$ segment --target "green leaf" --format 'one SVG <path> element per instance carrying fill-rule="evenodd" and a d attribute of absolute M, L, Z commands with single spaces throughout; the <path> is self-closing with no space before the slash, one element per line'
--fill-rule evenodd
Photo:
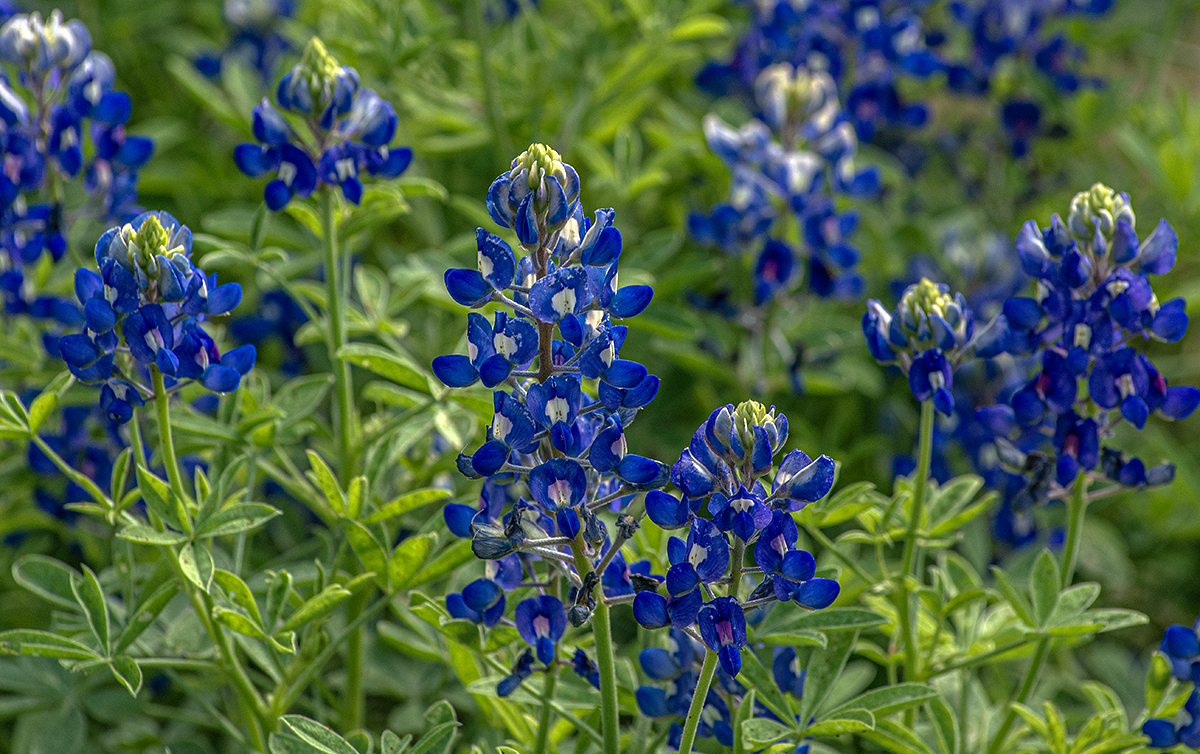
<path fill-rule="evenodd" d="M 233 603 L 242 608 L 251 619 L 259 626 L 263 626 L 262 618 L 256 601 L 248 585 L 237 575 L 228 571 L 217 569 L 214 573 L 214 580 L 226 593 Z"/>
<path fill-rule="evenodd" d="M 43 392 L 34 399 L 29 408 L 29 427 L 31 433 L 36 433 L 44 422 L 55 409 L 59 401 L 59 396 L 53 392 Z"/>
<path fill-rule="evenodd" d="M 282 386 L 277 392 L 272 400 L 272 405 L 278 407 L 285 415 L 277 421 L 281 429 L 287 429 L 308 416 L 321 405 L 334 382 L 333 375 L 321 374 L 295 378 Z"/>
<path fill-rule="evenodd" d="M 172 55 L 166 59 L 166 69 L 188 92 L 194 99 L 214 116 L 236 130 L 246 132 L 246 120 L 235 110 L 222 90 L 199 73 L 192 62 L 179 55 Z"/>
<path fill-rule="evenodd" d="M 173 429 L 187 435 L 239 445 L 245 442 L 245 438 L 234 428 L 203 415 L 177 411 L 170 415 L 170 424 Z"/>
<path fill-rule="evenodd" d="M 158 531 L 148 526 L 140 524 L 133 524 L 125 527 L 115 534 L 118 538 L 133 542 L 144 544 L 166 546 L 178 544 L 188 541 L 187 537 L 179 533 L 171 531 Z"/>
<path fill-rule="evenodd" d="M 1018 617 L 1022 619 L 1028 626 L 1035 627 L 1039 625 L 1035 619 L 1029 601 L 1016 585 L 1008 574 L 998 567 L 993 566 L 991 570 L 997 582 L 998 587 Z"/>
<path fill-rule="evenodd" d="M 281 716 L 281 721 L 299 738 L 322 754 L 359 754 L 352 745 L 339 735 L 325 726 L 304 716 L 292 714 Z"/>
<path fill-rule="evenodd" d="M 323 617 L 331 612 L 340 604 L 351 596 L 351 592 L 340 585 L 331 585 L 305 602 L 285 621 L 280 630 L 285 631 L 295 630 Z"/>
<path fill-rule="evenodd" d="M 141 687 L 143 679 L 142 671 L 134 659 L 126 655 L 122 655 L 112 659 L 109 666 L 115 678 L 129 691 L 132 696 L 136 697 Z"/>
<path fill-rule="evenodd" d="M 1049 550 L 1043 549 L 1037 558 L 1030 576 L 1030 593 L 1032 597 L 1035 626 L 1041 626 L 1045 625 L 1058 601 L 1061 578 L 1059 568 L 1055 559 Z"/>
<path fill-rule="evenodd" d="M 448 575 L 466 563 L 471 562 L 474 558 L 469 540 L 457 539 L 436 557 L 422 568 L 409 582 L 408 588 L 412 589 Z"/>
<path fill-rule="evenodd" d="M 351 480 L 351 484 L 347 494 L 347 508 L 346 513 L 350 518 L 357 519 L 360 517 L 365 499 L 369 498 L 368 485 L 368 479 L 364 476 L 357 476 Z"/>
<path fill-rule="evenodd" d="M 179 585 L 176 581 L 172 580 L 161 584 L 152 591 L 144 589 L 142 595 L 142 600 L 127 614 L 127 623 L 120 635 L 113 651 L 117 653 L 121 652 L 131 645 L 157 618 L 162 611 L 170 602 L 179 591 Z"/>
<path fill-rule="evenodd" d="M 293 578 L 288 571 L 280 571 L 270 578 L 266 601 L 267 615 L 267 628 L 273 627 L 278 624 L 282 614 L 283 608 L 288 602 L 288 598 L 292 591 Z"/>
<path fill-rule="evenodd" d="M 671 31 L 671 39 L 678 41 L 689 41 L 727 36 L 730 31 L 730 23 L 722 17 L 714 14 L 702 13 L 683 20 Z"/>
<path fill-rule="evenodd" d="M 451 491 L 440 488 L 427 488 L 407 493 L 396 498 L 366 518 L 364 523 L 371 524 L 381 522 L 395 517 L 429 504 L 451 498 Z"/>
<path fill-rule="evenodd" d="M 875 717 L 870 711 L 862 709 L 847 709 L 840 712 L 838 717 L 814 723 L 806 728 L 804 732 L 805 736 L 833 736 L 851 733 L 862 733 L 873 730 L 876 724 Z"/>
<path fill-rule="evenodd" d="M 735 735 L 733 754 L 746 754 L 748 747 L 748 736 L 745 735 L 744 724 L 752 718 L 756 695 L 755 689 L 749 688 L 737 709 L 733 724 Z"/>
<path fill-rule="evenodd" d="M 897 754 L 933 754 L 926 744 L 911 731 L 899 724 L 889 720 L 876 720 L 876 725 L 874 731 L 868 731 L 861 733 L 864 737 Z"/>
<path fill-rule="evenodd" d="M 182 531 L 189 532 L 190 528 L 185 526 L 179 519 L 180 507 L 174 499 L 174 494 L 167 483 L 139 465 L 136 470 L 140 493 L 147 506 L 172 528 Z"/>
<path fill-rule="evenodd" d="M 412 740 L 412 734 L 407 735 L 402 739 L 389 729 L 385 729 L 380 737 L 381 754 L 404 754 Z"/>
<path fill-rule="evenodd" d="M 827 638 L 825 634 L 814 630 L 800 630 L 792 633 L 772 634 L 756 636 L 756 640 L 770 646 L 814 646 L 824 648 L 827 644 Z"/>
<path fill-rule="evenodd" d="M 264 202 L 260 204 L 253 217 L 249 237 L 249 247 L 252 252 L 257 252 L 262 248 L 263 242 L 267 227 L 269 223 L 270 215 L 267 205 Z"/>
<path fill-rule="evenodd" d="M 1136 611 L 1114 608 L 1088 610 L 1083 617 L 1096 622 L 1102 623 L 1103 627 L 1100 632 L 1107 632 L 1138 625 L 1143 625 L 1149 622 L 1148 616 Z"/>
<path fill-rule="evenodd" d="M 262 503 L 240 503 L 222 509 L 198 524 L 196 538 L 209 538 L 237 533 L 254 529 L 280 514 L 280 511 L 269 505 Z"/>
<path fill-rule="evenodd" d="M 347 508 L 346 497 L 334 474 L 322 458 L 314 450 L 306 450 L 312 471 L 308 476 L 322 491 L 330 508 L 339 513 L 345 515 Z"/>
<path fill-rule="evenodd" d="M 182 547 L 178 554 L 178 561 L 185 577 L 203 591 L 208 593 L 213 576 L 214 568 L 211 553 L 206 546 L 202 544 L 189 542 Z"/>
<path fill-rule="evenodd" d="M 118 456 L 113 465 L 112 472 L 110 478 L 110 491 L 112 500 L 119 501 L 125 493 L 125 486 L 127 482 L 129 465 L 131 462 L 132 452 L 132 448 L 125 448 Z"/>
<path fill-rule="evenodd" d="M 393 590 L 398 591 L 405 591 L 410 588 L 409 583 L 422 567 L 437 544 L 437 535 L 434 531 L 426 534 L 413 536 L 401 542 L 394 551 L 388 563 L 388 574 Z"/>
<path fill-rule="evenodd" d="M 813 717 L 819 703 L 824 700 L 828 692 L 840 676 L 850 655 L 857 636 L 857 631 L 840 631 L 830 634 L 827 647 L 823 649 L 813 649 L 806 668 L 805 692 L 800 704 L 799 720 L 807 721 Z"/>
<path fill-rule="evenodd" d="M 794 720 L 794 714 L 784 694 L 780 691 L 771 674 L 763 665 L 757 656 L 750 647 L 744 647 L 741 652 L 743 661 L 740 677 L 744 676 L 747 687 L 756 689 L 762 703 L 783 720 Z"/>
<path fill-rule="evenodd" d="M 353 550 L 365 568 L 378 574 L 387 574 L 388 561 L 383 545 L 376 539 L 374 534 L 363 523 L 344 517 L 340 517 L 339 522 Z"/>
<path fill-rule="evenodd" d="M 741 737 L 752 746 L 757 747 L 774 742 L 786 736 L 795 735 L 795 730 L 791 727 L 767 718 L 757 718 L 744 721 L 741 725 Z"/>
<path fill-rule="evenodd" d="M 64 563 L 48 556 L 31 554 L 18 558 L 14 563 L 12 569 L 14 580 L 26 589 L 59 606 L 74 610 L 79 608 L 74 595 L 73 581 L 83 577 L 80 573 Z"/>
<path fill-rule="evenodd" d="M 431 393 L 429 377 L 425 372 L 405 359 L 378 346 L 356 343 L 341 347 L 337 353 L 338 357 L 350 363 L 369 370 L 398 384 L 426 393 Z"/>
<path fill-rule="evenodd" d="M 93 660 L 102 658 L 95 650 L 71 639 L 46 631 L 20 629 L 0 632 L 0 651 L 26 656 L 38 656 L 60 659 L 83 660 Z"/>
<path fill-rule="evenodd" d="M 414 745 L 409 754 L 431 754 L 444 752 L 448 750 L 455 734 L 455 729 L 462 724 L 455 720 L 434 726 L 425 733 Z"/>
<path fill-rule="evenodd" d="M 95 573 L 84 563 L 82 578 L 72 580 L 72 590 L 103 653 L 108 654 L 110 643 L 110 626 L 107 603 L 103 592 Z"/>
<path fill-rule="evenodd" d="M 874 612 L 860 608 L 840 607 L 832 607 L 821 610 L 802 613 L 792 616 L 780 627 L 773 627 L 772 633 L 788 633 L 805 630 L 839 631 L 854 630 L 882 625 L 887 622 L 886 618 Z"/>
<path fill-rule="evenodd" d="M 290 654 L 295 654 L 295 647 L 294 634 L 290 632 L 281 632 L 275 636 L 269 635 L 257 624 L 244 614 L 235 610 L 219 607 L 215 607 L 213 611 L 213 618 L 218 622 L 236 632 L 266 642 L 279 651 Z"/>
<path fill-rule="evenodd" d="M 927 707 L 927 715 L 940 750 L 941 754 L 957 754 L 959 741 L 958 734 L 958 723 L 953 710 L 946 702 L 938 698 L 930 701 Z"/>
<path fill-rule="evenodd" d="M 888 686 L 868 691 L 830 711 L 823 713 L 826 718 L 839 718 L 844 710 L 858 709 L 867 710 L 878 716 L 885 716 L 906 709 L 918 706 L 937 696 L 937 692 L 933 687 L 920 683 L 900 683 L 892 686 Z"/>
<path fill-rule="evenodd" d="M 1154 716 L 1157 712 L 1167 688 L 1171 681 L 1172 675 L 1171 663 L 1163 653 L 1156 652 L 1152 657 L 1150 669 L 1148 670 L 1145 682 L 1145 703 L 1150 717 Z"/>

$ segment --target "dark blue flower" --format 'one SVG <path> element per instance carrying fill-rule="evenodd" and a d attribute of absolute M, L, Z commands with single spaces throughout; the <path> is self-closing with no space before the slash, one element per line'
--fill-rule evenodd
<path fill-rule="evenodd" d="M 517 605 L 514 615 L 514 621 L 522 639 L 536 650 L 538 660 L 547 666 L 555 660 L 555 645 L 562 636 L 566 627 L 566 615 L 562 603 L 558 598 L 548 595 L 541 595 L 523 600 Z"/>

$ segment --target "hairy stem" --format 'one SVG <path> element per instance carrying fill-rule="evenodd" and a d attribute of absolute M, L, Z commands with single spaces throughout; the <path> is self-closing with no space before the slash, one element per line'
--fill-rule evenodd
<path fill-rule="evenodd" d="M 169 404 L 169 397 L 166 391 L 164 377 L 158 367 L 151 365 L 150 370 L 152 375 L 157 422 L 160 438 L 160 448 L 163 455 L 163 461 L 171 487 L 181 500 L 188 500 L 188 496 L 178 464 L 170 425 Z"/>
<path fill-rule="evenodd" d="M 1049 650 L 1052 638 L 1046 637 L 1039 640 L 1026 675 L 1018 692 L 1011 702 L 1023 704 L 1028 700 Z M 987 750 L 987 754 L 998 754 L 1002 749 L 1004 741 L 1016 720 L 1017 714 L 1010 704 L 1008 710 L 1001 725 Z"/>
<path fill-rule="evenodd" d="M 339 480 L 344 487 L 348 486 L 353 471 L 352 454 L 352 440 L 354 420 L 352 401 L 352 376 L 349 364 L 338 356 L 339 350 L 347 344 L 345 324 L 345 302 L 342 294 L 338 262 L 337 233 L 334 211 L 333 189 L 325 185 L 320 192 L 321 226 L 324 251 L 324 261 L 328 316 L 329 320 L 329 357 L 334 375 L 337 406 L 334 417 L 340 458 L 337 465 Z"/>
<path fill-rule="evenodd" d="M 601 590 L 600 598 L 596 600 L 596 605 L 591 618 L 600 680 L 602 733 L 604 741 L 603 754 L 619 754 L 619 718 L 614 647 L 612 639 L 610 609 L 604 598 Z M 593 570 L 585 552 L 582 534 L 578 534 L 571 546 L 577 571 L 582 579 Z"/>
<path fill-rule="evenodd" d="M 697 729 L 707 696 L 715 671 L 717 660 L 717 653 L 710 650 L 706 651 L 700 674 L 686 718 L 684 727 L 678 750 L 680 754 L 691 754 L 693 745 L 696 737 Z M 739 731 L 734 735 L 740 735 Z"/>
<path fill-rule="evenodd" d="M 1071 494 L 1068 504 L 1068 528 L 1064 547 L 1061 574 L 1061 589 L 1071 586 L 1077 561 L 1088 500 L 1086 495 L 1087 485 L 1087 475 L 1080 471 L 1072 487 Z"/>
<path fill-rule="evenodd" d="M 543 701 L 534 750 L 534 754 L 546 754 L 551 724 L 552 702 L 558 675 L 558 664 L 552 664 L 545 672 L 544 684 L 542 697 Z"/>

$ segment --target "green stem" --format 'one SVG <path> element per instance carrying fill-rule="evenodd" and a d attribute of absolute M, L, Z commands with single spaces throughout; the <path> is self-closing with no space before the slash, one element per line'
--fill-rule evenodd
<path fill-rule="evenodd" d="M 364 622 L 348 634 L 347 643 L 346 678 L 346 693 L 342 715 L 343 728 L 348 731 L 362 728 L 365 717 L 365 692 L 363 686 L 363 677 L 365 661 Z M 370 590 L 364 588 L 348 600 L 346 618 L 352 625 L 362 613 L 370 596 Z"/>
<path fill-rule="evenodd" d="M 691 754 L 696 735 L 699 722 L 716 667 L 717 653 L 710 650 L 706 652 L 701 671 L 685 721 L 684 727 L 678 750 L 680 754 Z"/>
<path fill-rule="evenodd" d="M 745 544 L 740 537 L 733 535 L 734 542 L 731 555 L 731 571 L 730 580 L 728 586 L 727 595 L 737 600 L 744 564 L 744 552 Z"/>
<path fill-rule="evenodd" d="M 239 661 L 232 641 L 211 618 L 212 610 L 211 598 L 206 594 L 200 595 L 184 575 L 180 566 L 177 553 L 173 547 L 168 547 L 169 552 L 167 556 L 177 578 L 187 593 L 193 607 L 217 649 L 232 680 L 246 726 L 249 730 L 251 744 L 257 751 L 266 752 L 266 741 L 262 728 L 261 712 L 263 704 L 257 690 Z M 187 496 L 175 453 L 169 413 L 169 396 L 166 391 L 164 378 L 158 367 L 150 366 L 155 394 L 156 415 L 164 464 L 172 490 L 182 500 L 186 500 Z"/>
<path fill-rule="evenodd" d="M 1072 582 L 1077 561 L 1088 500 L 1086 496 L 1087 484 L 1086 473 L 1080 472 L 1076 478 L 1068 504 L 1068 529 L 1064 547 L 1061 574 L 1061 588 L 1066 589 Z"/>
<path fill-rule="evenodd" d="M 163 461 L 171 487 L 182 501 L 189 499 L 178 464 L 170 425 L 169 406 L 169 397 L 167 393 L 163 374 L 157 367 L 152 365 L 150 369 L 152 375 L 157 422 L 160 438 L 160 446 L 163 456 Z"/>
<path fill-rule="evenodd" d="M 349 363 L 342 359 L 338 353 L 347 343 L 345 323 L 344 299 L 341 294 L 340 269 L 338 262 L 337 237 L 332 188 L 325 186 L 320 193 L 321 225 L 324 250 L 324 260 L 329 328 L 329 357 L 334 375 L 337 406 L 334 417 L 340 457 L 337 465 L 340 481 L 344 488 L 348 487 L 352 472 L 352 438 L 354 422 L 352 400 L 352 377 Z"/>
<path fill-rule="evenodd" d="M 614 647 L 612 639 L 610 609 L 606 602 L 601 588 L 591 619 L 600 678 L 602 732 L 604 740 L 603 754 L 620 754 L 619 743 L 619 716 Z M 584 578 L 593 570 L 585 552 L 582 534 L 578 534 L 571 546 L 577 571 L 580 577 Z"/>
<path fill-rule="evenodd" d="M 552 702 L 558 674 L 558 664 L 552 664 L 545 673 L 543 692 L 543 704 L 539 721 L 536 740 L 533 754 L 546 754 L 551 724 Z"/>
<path fill-rule="evenodd" d="M 918 555 L 917 536 L 923 512 L 924 498 L 928 483 L 932 452 L 933 428 L 935 412 L 932 400 L 922 402 L 919 441 L 918 465 L 915 473 L 913 493 L 903 553 L 897 601 L 898 615 L 903 636 L 905 681 L 917 681 L 920 673 L 918 646 L 919 631 L 916 625 L 919 615 L 912 612 L 911 601 L 908 585 L 908 576 L 916 576 Z"/>
<path fill-rule="evenodd" d="M 1049 636 L 1039 640 L 1028 670 L 1017 695 L 1012 699 L 1002 723 L 987 750 L 987 754 L 998 754 L 1003 745 L 1004 741 L 1016 720 L 1016 713 L 1011 703 L 1024 704 L 1030 696 L 1047 654 L 1052 640 Z"/>

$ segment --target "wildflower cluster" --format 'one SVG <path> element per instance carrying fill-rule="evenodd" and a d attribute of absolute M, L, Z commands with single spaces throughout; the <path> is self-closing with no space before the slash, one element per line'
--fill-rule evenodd
<path fill-rule="evenodd" d="M 68 232 L 75 221 L 86 218 L 110 223 L 127 221 L 141 211 L 137 206 L 138 172 L 154 152 L 152 140 L 125 133 L 132 107 L 129 95 L 115 89 L 115 68 L 106 54 L 93 50 L 89 30 L 80 20 L 65 21 L 56 10 L 47 19 L 37 13 L 13 15 L 0 28 L 0 61 L 10 67 L 0 74 L 0 142 L 5 164 L 0 174 L 0 287 L 8 314 L 25 314 L 71 327 L 81 324 L 78 309 L 69 302 L 38 293 L 26 269 L 46 253 L 56 262 L 66 253 Z M 62 185 L 79 179 L 88 197 L 83 207 L 65 206 Z"/>
<path fill-rule="evenodd" d="M 782 62 L 827 72 L 846 104 L 847 117 L 862 140 L 870 142 L 881 128 L 911 128 L 923 125 L 928 117 L 925 105 L 906 101 L 897 85 L 904 77 L 926 78 L 944 67 L 928 43 L 941 41 L 939 36 L 925 33 L 920 13 L 929 2 L 918 2 L 825 0 L 803 3 L 781 0 L 777 2 L 756 3 L 751 27 L 739 40 L 734 56 L 728 63 L 711 63 L 699 74 L 698 84 L 717 95 L 749 92 L 762 69 Z"/>
<path fill-rule="evenodd" d="M 1068 487 L 1081 472 L 1096 472 L 1121 485 L 1137 487 L 1167 483 L 1175 476 L 1172 463 L 1149 467 L 1140 459 L 1102 445 L 1122 419 L 1141 430 L 1152 411 L 1167 419 L 1187 418 L 1200 403 L 1200 391 L 1193 387 L 1171 387 L 1136 344 L 1137 340 L 1175 342 L 1184 336 L 1188 323 L 1183 298 L 1159 304 L 1149 278 L 1169 272 L 1175 264 L 1178 242 L 1173 228 L 1164 220 L 1142 241 L 1134 230 L 1135 217 L 1127 195 L 1098 184 L 1073 198 L 1066 222 L 1054 214 L 1049 227 L 1039 229 L 1034 221 L 1028 221 L 1017 238 L 1017 248 L 1024 271 L 1037 281 L 1037 296 L 1010 298 L 1003 307 L 1009 327 L 1008 352 L 1035 359 L 1037 374 L 1012 394 L 1006 404 L 980 409 L 980 419 L 996 434 L 1002 460 L 1025 471 L 1028 480 L 1018 507 L 1046 500 L 1055 486 Z"/>
<path fill-rule="evenodd" d="M 73 375 L 83 382 L 101 385 L 100 406 L 114 423 L 128 422 L 135 406 L 141 406 L 150 390 L 137 382 L 148 369 L 178 380 L 195 380 L 213 392 L 227 393 L 237 389 L 241 378 L 253 367 L 256 353 L 252 345 L 241 346 L 221 354 L 202 324 L 210 318 L 230 313 L 241 300 L 241 288 L 236 282 L 218 286 L 215 274 L 207 275 L 191 261 L 192 232 L 166 212 L 141 214 L 130 223 L 109 229 L 96 243 L 95 256 L 99 272 L 80 267 L 75 276 L 75 292 L 85 312 L 85 332 L 60 338 L 59 348 Z"/>
<path fill-rule="evenodd" d="M 195 63 L 198 70 L 206 76 L 215 77 L 220 76 L 225 59 L 235 59 L 243 61 L 251 68 L 259 73 L 264 83 L 271 80 L 279 60 L 290 48 L 290 44 L 280 31 L 283 22 L 295 15 L 295 0 L 225 0 L 223 8 L 224 19 L 229 28 L 229 40 L 224 50 L 219 53 L 205 53 L 197 57 Z"/>
<path fill-rule="evenodd" d="M 1077 67 L 1084 57 L 1084 49 L 1069 41 L 1060 33 L 1049 33 L 1046 28 L 1056 21 L 1075 16 L 1101 16 L 1111 8 L 1112 0 L 1045 0 L 1015 3 L 1002 0 L 965 0 L 950 3 L 950 20 L 969 37 L 970 56 L 964 60 L 948 60 L 945 66 L 947 86 L 953 91 L 970 95 L 1001 94 L 1000 118 L 1002 127 L 1009 136 L 1014 154 L 1019 157 L 1027 153 L 1030 142 L 1042 128 L 1042 105 L 1031 95 L 1014 91 L 1011 75 L 1004 73 L 1018 61 L 1030 66 L 1060 94 L 1071 94 L 1084 87 L 1097 87 L 1103 84 L 1101 80 L 1081 75 Z"/>
<path fill-rule="evenodd" d="M 879 183 L 875 169 L 855 169 L 856 137 L 840 106 L 834 81 L 827 73 L 781 62 L 760 71 L 755 83 L 758 117 L 736 130 L 713 114 L 705 118 L 705 135 L 710 147 L 731 169 L 730 201 L 716 206 L 708 215 L 691 214 L 688 227 L 697 240 L 718 245 L 734 256 L 755 251 L 755 303 L 759 306 L 790 288 L 801 274 L 806 275 L 808 288 L 817 295 L 850 298 L 860 295 L 863 279 L 854 271 L 859 252 L 847 242 L 858 222 L 854 212 L 838 212 L 834 202 L 835 195 L 861 196 L 875 193 Z M 792 222 L 800 228 L 798 238 L 788 235 Z M 806 259 L 808 269 L 801 273 L 797 270 L 799 260 Z M 798 254 L 796 243 L 801 240 L 807 252 Z"/>
<path fill-rule="evenodd" d="M 264 200 L 271 211 L 279 211 L 295 197 L 306 198 L 322 183 L 340 189 L 346 200 L 358 205 L 363 195 L 362 173 L 390 179 L 401 175 L 412 160 L 412 151 L 406 147 L 389 147 L 399 122 L 393 106 L 370 89 L 360 89 L 358 73 L 351 67 L 340 65 L 328 52 L 320 40 L 314 37 L 306 46 L 301 61 L 281 78 L 276 94 L 278 110 L 265 98 L 254 110 L 253 131 L 258 144 L 244 143 L 237 146 L 234 156 L 239 169 L 252 178 L 274 173 L 275 177 L 264 188 Z M 296 116 L 290 120 L 284 113 Z"/>
<path fill-rule="evenodd" d="M 977 332 L 973 313 L 960 292 L 950 296 L 948 287 L 923 279 L 906 289 L 894 311 L 889 313 L 878 300 L 870 299 L 861 323 L 870 353 L 878 362 L 897 365 L 907 378 L 911 392 L 918 401 L 931 400 L 938 411 L 948 417 L 954 409 L 953 372 L 960 362 L 976 356 L 986 358 L 1003 352 L 1007 344 L 1007 324 L 999 315 Z"/>
<path fill-rule="evenodd" d="M 745 608 L 790 600 L 810 610 L 830 606 L 840 590 L 836 581 L 816 576 L 814 556 L 796 547 L 799 532 L 791 514 L 828 494 L 834 479 L 834 462 L 823 454 L 814 460 L 798 449 L 786 454 L 772 477 L 773 459 L 787 441 L 787 418 L 753 401 L 718 408 L 698 430 L 671 470 L 671 480 L 681 493 L 681 498 L 658 490 L 646 494 L 646 513 L 661 529 L 687 529 L 686 540 L 672 537 L 667 545 L 670 568 L 666 576 L 667 597 L 650 588 L 638 592 L 633 604 L 635 618 L 643 627 L 689 629 L 696 624 L 705 647 L 718 654 L 722 669 L 733 678 L 741 668 L 741 650 L 747 641 Z M 744 602 L 740 597 L 743 576 L 762 577 Z M 743 562 L 745 549 L 752 548 L 757 567 L 746 569 Z M 714 596 L 713 585 L 725 584 L 725 596 Z M 711 519 L 697 515 L 706 507 Z M 763 482 L 770 477 L 770 492 Z"/>
<path fill-rule="evenodd" d="M 619 548 L 638 528 L 637 518 L 620 511 L 636 493 L 666 485 L 668 473 L 664 464 L 627 452 L 624 430 L 654 397 L 660 381 L 640 364 L 619 357 L 627 329 L 614 321 L 638 315 L 650 302 L 653 292 L 648 286 L 617 286 L 617 274 L 622 245 L 612 209 L 597 210 L 593 220 L 583 217 L 578 174 L 549 147 L 534 143 L 492 183 L 486 204 L 495 223 L 514 230 L 523 254 L 519 259 L 507 241 L 480 228 L 477 233 L 477 269 L 451 269 L 444 275 L 447 290 L 457 303 L 474 308 L 500 304 L 491 321 L 474 311 L 468 315 L 468 355 L 442 355 L 433 361 L 434 374 L 450 387 L 465 387 L 478 381 L 493 391 L 495 413 L 484 444 L 470 455 L 459 455 L 459 469 L 472 478 L 487 477 L 479 509 L 453 504 L 444 509 L 447 524 L 458 536 L 470 536 L 476 556 L 490 561 L 491 578 L 474 584 L 447 604 L 452 613 L 491 625 L 504 613 L 503 591 L 520 584 L 524 571 L 540 585 L 566 580 L 572 586 L 569 611 L 553 589 L 538 587 L 542 593 L 518 603 L 513 619 L 541 663 L 551 665 L 567 620 L 580 627 L 598 605 L 622 592 L 624 564 Z M 531 671 L 532 655 L 522 658 L 500 691 L 509 692 Z M 615 541 L 597 514 L 609 507 L 619 514 Z M 537 561 L 546 565 L 545 578 L 533 578 Z"/>

